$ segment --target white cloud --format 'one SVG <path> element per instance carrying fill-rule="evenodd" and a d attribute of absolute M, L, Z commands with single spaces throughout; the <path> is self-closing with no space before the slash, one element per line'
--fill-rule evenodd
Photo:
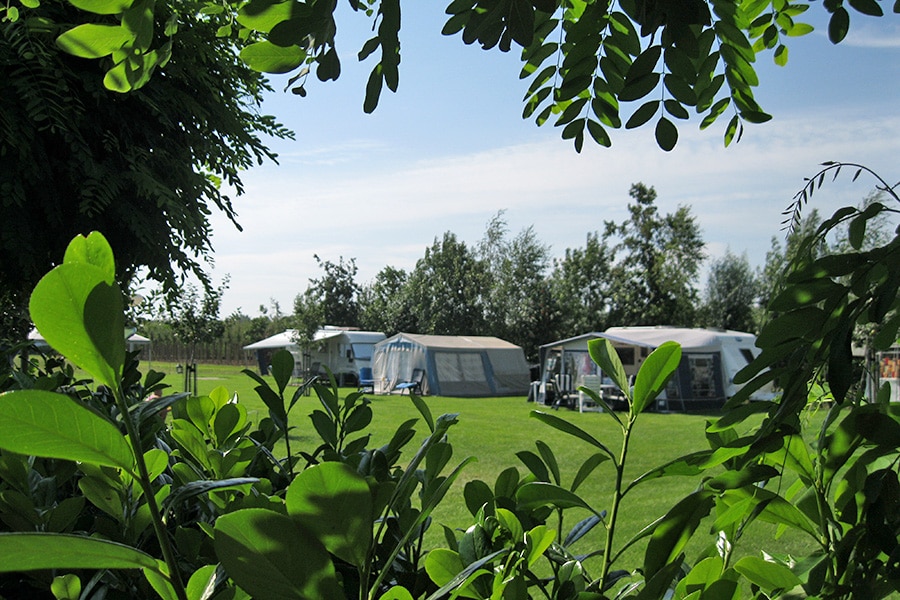
<path fill-rule="evenodd" d="M 560 256 L 566 248 L 583 246 L 586 233 L 602 229 L 604 220 L 622 221 L 631 183 L 641 181 L 656 188 L 661 211 L 670 211 L 680 204 L 690 205 L 702 228 L 710 256 L 720 256 L 726 247 L 738 255 L 746 251 L 752 263 L 762 262 L 771 237 L 779 234 L 781 213 L 804 182 L 824 160 L 859 161 L 891 177 L 900 143 L 900 116 L 872 120 L 865 114 L 835 113 L 808 115 L 780 115 L 775 123 L 747 129 L 742 142 L 723 150 L 720 134 L 684 128 L 677 148 L 669 154 L 657 149 L 651 131 L 615 132 L 613 149 L 586 147 L 580 156 L 552 130 L 543 141 L 454 156 L 406 161 L 391 158 L 385 145 L 355 141 L 346 152 L 366 151 L 371 161 L 345 165 L 339 160 L 261 168 L 244 177 L 248 193 L 236 203 L 245 232 L 240 234 L 216 216 L 216 271 L 232 274 L 231 287 L 225 298 L 226 311 L 241 305 L 247 313 L 273 296 L 286 308 L 297 293 L 305 289 L 309 278 L 321 275 L 312 257 L 314 253 L 326 260 L 357 258 L 360 281 L 368 281 L 386 264 L 410 270 L 435 238 L 450 230 L 468 244 L 477 243 L 489 218 L 503 208 L 512 234 L 532 224 L 539 239 Z M 813 198 L 824 215 L 841 205 L 857 203 L 874 185 L 862 180 L 855 185 L 829 184 Z M 342 145 L 304 152 L 305 157 L 343 153 Z"/>

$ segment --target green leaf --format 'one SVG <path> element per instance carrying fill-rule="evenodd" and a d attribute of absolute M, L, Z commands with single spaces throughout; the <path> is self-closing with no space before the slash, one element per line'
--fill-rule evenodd
<path fill-rule="evenodd" d="M 69 3 L 79 9 L 96 14 L 109 15 L 120 14 L 131 6 L 133 0 L 69 0 Z"/>
<path fill-rule="evenodd" d="M 290 381 L 293 374 L 294 365 L 294 361 L 293 357 L 289 351 L 282 349 L 275 353 L 272 357 L 271 364 L 272 374 L 278 387 L 280 393 L 283 393 Z"/>
<path fill-rule="evenodd" d="M 649 47 L 640 54 L 634 61 L 626 74 L 626 81 L 627 83 L 644 77 L 652 73 L 658 63 L 662 53 L 662 47 L 658 45 Z"/>
<path fill-rule="evenodd" d="M 608 457 L 601 453 L 595 453 L 587 458 L 581 465 L 574 478 L 570 490 L 574 493 L 577 489 L 598 466 L 609 459 Z"/>
<path fill-rule="evenodd" d="M 660 148 L 666 151 L 671 151 L 676 145 L 678 137 L 678 132 L 676 127 L 671 121 L 663 117 L 656 123 L 655 134 L 656 140 Z"/>
<path fill-rule="evenodd" d="M 830 41 L 834 44 L 840 43 L 846 36 L 849 30 L 850 20 L 849 12 L 842 6 L 836 9 L 829 20 L 828 29 L 828 36 Z"/>
<path fill-rule="evenodd" d="M 601 442 L 577 426 L 565 420 L 550 414 L 539 411 L 531 411 L 530 416 L 539 420 L 562 432 L 567 433 L 584 441 L 601 450 L 608 456 L 615 461 L 615 455 Z"/>
<path fill-rule="evenodd" d="M 56 40 L 57 46 L 62 50 L 74 56 L 91 59 L 102 58 L 122 49 L 133 40 L 133 35 L 126 29 L 118 25 L 110 25 L 87 23 L 75 27 L 61 34 Z"/>
<path fill-rule="evenodd" d="M 478 511 L 487 503 L 493 502 L 494 496 L 488 484 L 480 480 L 475 480 L 468 482 L 464 485 L 463 495 L 466 506 L 472 516 L 477 515 Z"/>
<path fill-rule="evenodd" d="M 306 53 L 301 47 L 294 45 L 286 47 L 278 46 L 268 41 L 259 41 L 244 47 L 240 53 L 241 59 L 256 71 L 275 74 L 287 73 L 299 67 L 306 58 Z"/>
<path fill-rule="evenodd" d="M 848 0 L 851 7 L 861 13 L 869 16 L 880 17 L 884 16 L 883 10 L 876 0 Z"/>
<path fill-rule="evenodd" d="M 135 568 L 159 571 L 159 565 L 153 557 L 137 549 L 118 543 L 95 538 L 65 534 L 31 533 L 2 533 L 0 537 L 0 555 L 4 556 L 0 564 L 0 572 L 10 572 L 52 569 L 130 569 Z"/>
<path fill-rule="evenodd" d="M 51 591 L 56 600 L 79 600 L 81 592 L 81 582 L 78 576 L 74 574 L 69 574 L 61 576 L 55 576 L 51 584 Z"/>
<path fill-rule="evenodd" d="M 351 468 L 343 463 L 327 462 L 312 467 L 299 474 L 287 489 L 285 502 L 288 514 L 305 528 L 315 534 L 328 550 L 340 558 L 358 567 L 363 566 L 368 559 L 369 550 L 372 543 L 372 524 L 374 519 L 371 492 L 365 479 L 361 477 Z"/>
<path fill-rule="evenodd" d="M 600 367 L 602 372 L 611 378 L 618 388 L 629 398 L 631 393 L 627 375 L 626 374 L 621 359 L 612 343 L 607 338 L 600 338 L 589 340 L 587 345 L 589 354 L 592 360 Z"/>
<path fill-rule="evenodd" d="M 531 509 L 549 505 L 559 508 L 570 508 L 577 507 L 586 509 L 597 515 L 597 512 L 581 498 L 577 495 L 559 486 L 544 482 L 531 482 L 522 484 L 516 492 L 516 501 L 520 507 Z"/>
<path fill-rule="evenodd" d="M 785 66 L 788 61 L 788 47 L 780 43 L 776 49 L 774 55 L 774 61 L 777 65 L 781 66 Z"/>
<path fill-rule="evenodd" d="M 632 129 L 642 126 L 652 118 L 658 110 L 660 103 L 659 101 L 649 101 L 644 104 L 635 111 L 628 120 L 625 125 L 626 129 Z"/>
<path fill-rule="evenodd" d="M 740 140 L 740 135 L 737 135 L 740 124 L 738 115 L 734 115 L 731 120 L 730 120 L 725 132 L 724 139 L 725 146 L 728 147 L 736 137 Z"/>
<path fill-rule="evenodd" d="M 134 475 L 135 460 L 130 447 L 118 429 L 111 423 L 65 395 L 37 390 L 11 391 L 0 396 L 0 448 L 25 455 L 85 462 L 98 465 L 119 467 Z"/>
<path fill-rule="evenodd" d="M 612 143 L 610 136 L 601 124 L 591 119 L 587 119 L 587 127 L 588 131 L 595 143 L 604 147 L 610 147 Z"/>
<path fill-rule="evenodd" d="M 97 231 L 93 231 L 87 236 L 78 235 L 71 240 L 66 249 L 64 256 L 63 263 L 87 264 L 100 268 L 108 282 L 114 282 L 116 273 L 114 256 L 111 248 L 104 236 Z"/>
<path fill-rule="evenodd" d="M 642 98 L 648 95 L 659 83 L 661 75 L 657 73 L 649 73 L 632 80 L 626 80 L 625 85 L 618 95 L 619 101 L 634 101 Z"/>
<path fill-rule="evenodd" d="M 699 491 L 691 494 L 680 501 L 673 507 L 657 525 L 647 545 L 644 561 L 644 572 L 646 577 L 650 578 L 670 563 L 680 554 L 692 534 L 699 525 L 701 520 L 708 515 L 714 505 L 713 495 L 709 492 Z"/>
<path fill-rule="evenodd" d="M 29 307 L 33 321 L 49 345 L 103 384 L 116 389 L 125 358 L 123 303 L 122 294 L 106 269 L 88 263 L 66 262 L 56 267 L 41 279 L 32 294 Z"/>
<path fill-rule="evenodd" d="M 633 394 L 632 413 L 636 415 L 642 412 L 659 394 L 665 387 L 668 381 L 676 371 L 680 363 L 682 354 L 681 346 L 675 342 L 665 342 L 653 351 L 645 360 L 637 374 Z"/>
<path fill-rule="evenodd" d="M 802 581 L 789 569 L 782 565 L 753 556 L 748 556 L 741 559 L 734 565 L 734 569 L 770 595 L 773 592 L 790 590 L 797 586 L 802 585 Z"/>
<path fill-rule="evenodd" d="M 246 28 L 268 34 L 275 25 L 293 18 L 299 18 L 310 12 L 302 3 L 291 0 L 282 1 L 262 0 L 251 0 L 238 11 L 237 22 Z"/>
<path fill-rule="evenodd" d="M 306 529 L 290 517 L 266 509 L 245 509 L 220 516 L 216 521 L 214 541 L 216 553 L 227 574 L 244 590 L 254 597 L 276 600 L 302 598 L 339 598 L 344 594 L 337 583 L 334 567 L 326 550 L 315 534 Z"/>
<path fill-rule="evenodd" d="M 392 587 L 379 597 L 379 600 L 415 600 L 411 594 L 405 587 L 399 586 Z"/>

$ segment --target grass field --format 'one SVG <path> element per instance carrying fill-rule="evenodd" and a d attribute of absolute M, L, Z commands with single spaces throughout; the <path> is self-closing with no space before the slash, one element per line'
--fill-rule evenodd
<path fill-rule="evenodd" d="M 478 460 L 467 467 L 449 495 L 435 513 L 435 521 L 456 528 L 464 528 L 472 522 L 462 498 L 462 488 L 467 481 L 480 478 L 492 486 L 501 470 L 515 465 L 523 475 L 528 471 L 515 455 L 520 450 L 536 451 L 535 442 L 540 439 L 550 446 L 559 461 L 565 487 L 569 485 L 582 461 L 595 451 L 588 444 L 551 428 L 530 416 L 534 409 L 551 410 L 528 402 L 524 397 L 477 399 L 468 398 L 426 397 L 432 414 L 459 413 L 459 423 L 450 429 L 449 439 L 454 449 L 453 467 L 470 455 Z M 704 431 L 706 421 L 715 416 L 647 413 L 641 416 L 633 434 L 626 477 L 632 478 L 682 455 L 707 448 Z M 652 481 L 636 488 L 626 497 L 616 538 L 618 546 L 697 487 L 697 478 L 670 477 Z M 267 415 L 266 408 L 253 389 L 256 383 L 234 366 L 198 365 L 198 391 L 204 395 L 220 385 L 237 395 L 255 421 Z M 374 419 L 369 431 L 372 435 L 371 447 L 387 443 L 398 424 L 419 415 L 407 396 L 371 396 Z M 758 523 L 744 541 L 743 553 L 758 553 L 763 548 L 770 552 L 805 554 L 813 548 L 810 539 L 788 534 L 774 542 L 775 528 Z M 620 438 L 618 426 L 609 415 L 561 410 L 552 413 L 578 425 L 618 453 Z M 312 449 L 318 445 L 318 439 L 307 416 L 321 405 L 314 394 L 300 400 L 291 413 L 292 446 Z M 606 463 L 600 466 L 578 492 L 593 508 L 607 509 L 613 482 L 613 469 Z M 176 392 L 183 388 L 183 375 L 177 375 L 174 364 L 154 363 L 149 367 L 167 374 L 167 381 Z M 633 568 L 641 564 L 643 544 L 638 543 L 624 556 L 619 568 Z M 599 531 L 581 541 L 577 550 L 582 553 L 601 543 Z M 419 437 L 407 446 L 407 457 L 412 455 L 428 428 L 422 422 L 416 428 Z M 702 527 L 693 546 L 694 550 L 714 542 Z M 573 513 L 566 521 L 565 531 L 588 513 Z M 432 527 L 433 535 L 440 536 L 440 527 Z M 346 394 L 356 389 L 342 389 Z"/>

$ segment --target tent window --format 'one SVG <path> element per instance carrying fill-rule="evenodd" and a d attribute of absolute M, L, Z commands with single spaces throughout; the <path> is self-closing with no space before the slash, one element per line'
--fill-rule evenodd
<path fill-rule="evenodd" d="M 434 357 L 439 380 L 443 382 L 457 382 L 461 381 L 474 382 L 486 382 L 487 380 L 481 355 L 476 353 L 463 353 L 435 352 Z"/>
<path fill-rule="evenodd" d="M 707 356 L 690 356 L 689 363 L 691 378 L 692 397 L 696 399 L 714 398 L 716 394 L 714 360 L 711 355 Z"/>

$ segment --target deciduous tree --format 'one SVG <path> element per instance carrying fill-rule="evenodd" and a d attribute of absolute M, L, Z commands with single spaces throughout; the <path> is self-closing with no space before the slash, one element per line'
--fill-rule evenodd
<path fill-rule="evenodd" d="M 760 293 L 758 281 L 746 255 L 735 255 L 728 250 L 726 254 L 711 263 L 706 285 L 704 302 L 701 320 L 704 326 L 721 328 L 739 331 L 756 332 L 756 307 Z"/>
<path fill-rule="evenodd" d="M 0 252 L 0 289 L 10 290 L 10 301 L 21 307 L 39 277 L 60 260 L 70 238 L 94 230 L 103 231 L 116 253 L 120 280 L 126 284 L 141 266 L 173 292 L 183 283 L 180 273 L 189 272 L 208 284 L 205 259 L 212 253 L 209 214 L 218 209 L 234 221 L 233 201 L 223 190 L 224 183 L 242 194 L 241 171 L 274 156 L 266 147 L 261 136 L 289 137 L 289 132 L 258 110 L 264 92 L 269 89 L 263 77 L 235 59 L 234 39 L 215 35 L 228 16 L 200 16 L 200 3 L 179 0 L 157 3 L 152 13 L 145 2 L 131 12 L 133 35 L 149 48 L 169 34 L 179 49 L 157 67 L 152 84 L 125 95 L 105 91 L 95 63 L 59 52 L 57 37 L 79 21 L 90 31 L 123 31 L 98 29 L 107 17 L 91 15 L 64 1 L 30 2 L 11 16 L 15 1 L 0 11 L 0 102 Z"/>
<path fill-rule="evenodd" d="M 426 249 L 424 257 L 418 260 L 407 284 L 410 307 L 415 319 L 417 333 L 426 334 L 457 335 L 474 335 L 483 334 L 485 325 L 484 318 L 483 295 L 485 282 L 485 268 L 472 249 L 450 232 L 446 232 L 441 240 L 435 239 L 433 244 Z"/>
<path fill-rule="evenodd" d="M 656 190 L 639 183 L 632 185 L 629 194 L 634 201 L 628 205 L 630 217 L 620 224 L 607 222 L 604 237 L 619 239 L 614 248 L 617 260 L 611 274 L 609 322 L 619 325 L 657 325 L 690 326 L 694 324 L 698 296 L 695 284 L 704 255 L 701 232 L 689 207 L 679 206 L 674 213 L 659 215 L 655 204 Z"/>

